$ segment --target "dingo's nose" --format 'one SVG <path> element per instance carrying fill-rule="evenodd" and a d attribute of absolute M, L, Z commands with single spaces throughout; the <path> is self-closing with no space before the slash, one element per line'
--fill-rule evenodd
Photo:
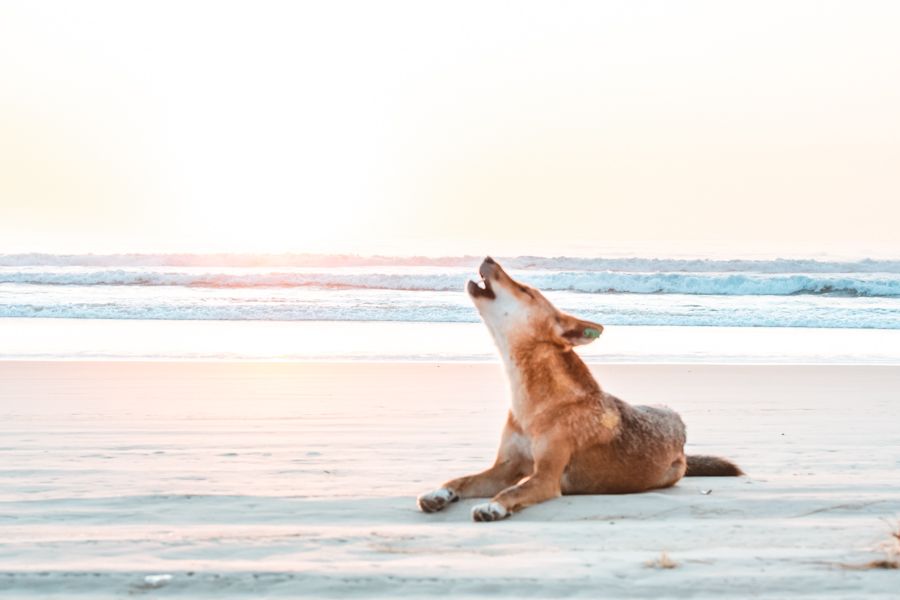
<path fill-rule="evenodd" d="M 478 271 L 480 276 L 486 279 L 488 279 L 495 274 L 500 267 L 491 257 L 486 257 L 480 266 Z"/>

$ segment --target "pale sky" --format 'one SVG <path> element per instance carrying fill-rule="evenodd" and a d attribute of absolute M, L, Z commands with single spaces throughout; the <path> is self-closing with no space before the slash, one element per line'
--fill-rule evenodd
<path fill-rule="evenodd" d="M 0 252 L 255 251 L 353 251 L 546 253 L 572 246 L 657 244 L 662 254 L 692 245 L 774 248 L 900 249 L 900 2 L 464 2 L 3 2 L 0 6 Z"/>

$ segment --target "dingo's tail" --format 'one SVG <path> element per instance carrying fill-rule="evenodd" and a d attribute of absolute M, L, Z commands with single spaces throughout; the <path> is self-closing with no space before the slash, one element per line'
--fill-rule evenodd
<path fill-rule="evenodd" d="M 745 474 L 740 468 L 730 461 L 719 457 L 702 455 L 686 455 L 687 465 L 687 470 L 684 476 L 740 476 Z"/>

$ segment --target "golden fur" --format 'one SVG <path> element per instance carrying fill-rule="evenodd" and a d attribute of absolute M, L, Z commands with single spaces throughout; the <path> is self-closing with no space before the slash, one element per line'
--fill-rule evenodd
<path fill-rule="evenodd" d="M 664 407 L 632 406 L 604 391 L 572 348 L 598 338 L 604 327 L 560 312 L 536 290 L 513 280 L 494 260 L 486 258 L 479 270 L 484 286 L 469 282 L 469 293 L 501 352 L 512 389 L 511 407 L 494 465 L 481 473 L 450 480 L 439 489 L 419 497 L 418 504 L 425 513 L 435 511 L 462 497 L 492 497 L 491 501 L 473 508 L 473 518 L 478 521 L 499 520 L 528 506 L 565 494 L 612 494 L 641 492 L 674 485 L 690 468 L 700 475 L 738 475 L 741 471 L 728 461 L 714 457 L 685 457 L 685 427 L 678 414 Z"/>

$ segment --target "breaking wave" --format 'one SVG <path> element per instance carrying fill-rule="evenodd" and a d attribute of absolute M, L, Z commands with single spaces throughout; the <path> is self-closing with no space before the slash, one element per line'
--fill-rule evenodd
<path fill-rule="evenodd" d="M 0 318 L 72 318 L 76 319 L 474 322 L 479 318 L 462 288 L 475 272 L 481 257 L 362 257 L 350 255 L 212 255 L 180 254 L 78 255 L 0 255 Z M 562 309 L 609 325 L 647 325 L 756 327 L 808 327 L 900 329 L 900 260 L 821 261 L 804 259 L 746 260 L 548 257 L 519 257 L 500 259 L 515 277 L 544 291 Z"/>
<path fill-rule="evenodd" d="M 745 296 L 835 295 L 853 297 L 900 297 L 900 274 L 886 273 L 877 274 L 825 273 L 788 274 L 772 273 L 679 273 L 632 273 L 608 271 L 571 271 L 555 272 L 522 270 L 513 272 L 517 277 L 543 290 L 588 293 L 667 294 Z M 455 268 L 453 272 L 341 272 L 340 268 L 329 272 L 311 271 L 240 272 L 140 270 L 128 269 L 94 270 L 17 270 L 1 269 L 0 283 L 60 286 L 174 286 L 208 288 L 286 288 L 371 289 L 413 291 L 459 291 L 470 276 L 470 272 Z"/>

